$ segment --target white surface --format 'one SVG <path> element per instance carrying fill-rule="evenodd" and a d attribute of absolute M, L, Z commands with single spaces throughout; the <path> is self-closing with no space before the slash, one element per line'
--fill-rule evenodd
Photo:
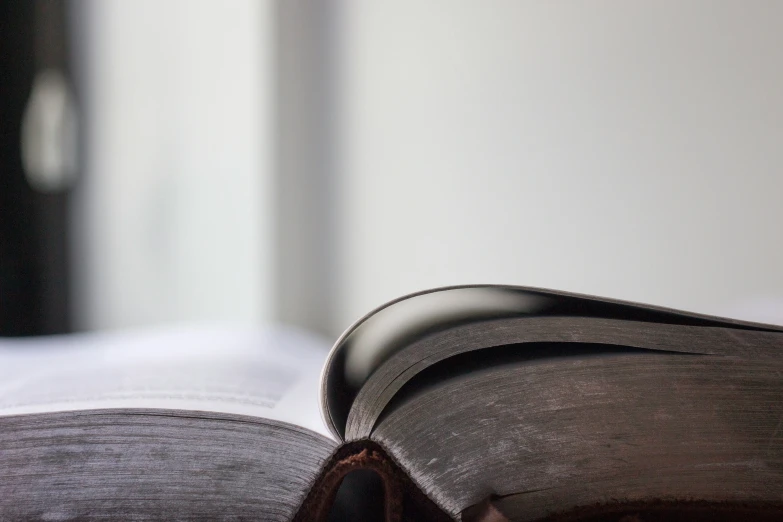
<path fill-rule="evenodd" d="M 87 123 L 86 173 L 74 200 L 74 234 L 81 239 L 74 252 L 76 327 L 90 329 L 116 328 L 174 321 L 229 320 L 256 324 L 272 318 L 272 243 L 273 229 L 272 188 L 272 116 L 273 4 L 269 1 L 238 0 L 226 3 L 206 0 L 154 1 L 88 0 L 79 4 L 76 17 L 84 58 L 84 107 Z"/>
<path fill-rule="evenodd" d="M 723 311 L 723 315 L 731 317 L 770 324 L 783 325 L 783 298 L 766 297 L 766 298 L 743 299 L 727 307 Z"/>
<path fill-rule="evenodd" d="M 398 295 L 437 285 L 486 282 L 543 286 L 719 314 L 731 303 L 748 296 L 783 295 L 783 247 L 780 230 L 783 219 L 783 67 L 783 3 L 755 1 L 627 2 L 440 1 L 402 2 L 344 1 L 335 17 L 341 41 L 335 52 L 337 105 L 343 117 L 334 122 L 339 193 L 336 239 L 338 261 L 335 334 L 368 310 Z"/>
<path fill-rule="evenodd" d="M 319 411 L 319 378 L 328 350 L 328 344 L 314 337 L 291 330 L 248 330 L 233 328 L 200 326 L 124 332 L 79 334 L 16 340 L 0 339 L 0 415 L 113 408 L 152 408 L 197 410 L 257 416 L 296 424 L 328 436 Z"/>

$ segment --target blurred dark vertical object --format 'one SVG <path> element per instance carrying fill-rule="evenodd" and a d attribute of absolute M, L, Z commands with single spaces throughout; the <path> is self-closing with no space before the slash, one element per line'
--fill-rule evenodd
<path fill-rule="evenodd" d="M 69 59 L 66 30 L 66 2 L 50 0 L 4 0 L 0 5 L 1 92 L 0 107 L 0 335 L 12 336 L 60 333 L 70 331 L 68 245 L 68 197 L 70 181 L 75 169 L 75 156 L 68 154 L 67 148 L 75 149 L 75 109 L 69 87 Z"/>

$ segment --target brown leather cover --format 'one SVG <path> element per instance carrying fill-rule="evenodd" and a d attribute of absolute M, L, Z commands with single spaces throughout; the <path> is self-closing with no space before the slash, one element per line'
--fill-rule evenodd
<path fill-rule="evenodd" d="M 577 507 L 569 511 L 545 517 L 536 522 L 724 522 L 745 521 L 764 522 L 783 521 L 783 504 L 760 502 L 710 502 L 694 500 L 682 501 L 667 501 L 654 500 L 647 502 L 616 502 Z M 510 519 L 506 517 L 490 498 L 462 512 L 462 522 L 509 522 Z"/>
<path fill-rule="evenodd" d="M 452 519 L 422 492 L 387 453 L 377 444 L 368 440 L 363 440 L 346 444 L 336 451 L 308 494 L 294 520 L 296 522 L 326 522 L 340 485 L 343 479 L 348 473 L 359 470 L 372 470 L 382 479 L 384 487 L 384 508 L 386 522 L 402 522 L 423 521 L 444 522 Z"/>
<path fill-rule="evenodd" d="M 568 512 L 548 517 L 539 522 L 685 522 L 722 522 L 745 521 L 764 522 L 783 521 L 783 504 L 760 502 L 711 502 L 691 500 L 687 501 L 658 501 L 627 503 L 601 504 L 576 508 Z"/>

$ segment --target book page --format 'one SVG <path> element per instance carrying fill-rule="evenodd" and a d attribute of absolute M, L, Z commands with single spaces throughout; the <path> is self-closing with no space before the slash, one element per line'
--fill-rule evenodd
<path fill-rule="evenodd" d="M 125 332 L 77 334 L 25 339 L 0 339 L 0 415 L 112 408 L 151 408 L 196 410 L 257 416 L 296 424 L 328 436 L 319 412 L 319 376 L 329 348 L 325 341 L 299 331 L 286 329 L 253 330 L 224 327 L 178 327 L 165 329 Z"/>

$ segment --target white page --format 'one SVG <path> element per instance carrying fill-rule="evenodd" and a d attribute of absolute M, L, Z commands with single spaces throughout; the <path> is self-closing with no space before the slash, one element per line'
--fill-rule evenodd
<path fill-rule="evenodd" d="M 0 415 L 111 408 L 159 408 L 209 411 L 257 416 L 296 424 L 329 436 L 319 413 L 319 378 L 329 347 L 325 341 L 299 331 L 281 328 L 258 330 L 200 326 L 124 332 L 77 334 L 26 339 L 0 339 Z"/>

